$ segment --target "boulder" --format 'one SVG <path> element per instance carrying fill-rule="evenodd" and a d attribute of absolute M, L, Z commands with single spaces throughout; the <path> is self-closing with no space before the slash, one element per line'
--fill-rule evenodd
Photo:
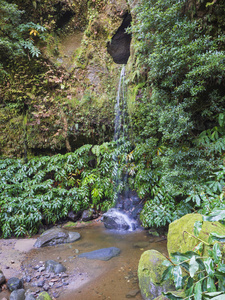
<path fill-rule="evenodd" d="M 37 300 L 52 300 L 52 299 L 48 293 L 46 292 L 41 292 L 36 299 Z"/>
<path fill-rule="evenodd" d="M 136 222 L 128 217 L 126 214 L 118 210 L 119 209 L 111 208 L 113 209 L 109 209 L 102 217 L 102 221 L 107 229 L 126 230 L 134 230 L 137 226 Z"/>
<path fill-rule="evenodd" d="M 115 247 L 111 247 L 107 248 L 104 248 L 89 252 L 83 253 L 77 256 L 80 258 L 82 258 L 84 257 L 88 259 L 92 259 L 106 261 L 110 260 L 111 258 L 119 255 L 120 251 L 120 249 Z"/>
<path fill-rule="evenodd" d="M 67 217 L 74 222 L 75 222 L 80 219 L 80 218 L 82 214 L 82 212 L 80 211 L 76 213 L 72 211 L 68 212 L 68 213 Z"/>
<path fill-rule="evenodd" d="M 56 273 L 54 274 L 58 274 L 66 271 L 66 268 L 61 264 L 53 260 L 47 260 L 45 263 L 45 265 L 46 271 Z"/>
<path fill-rule="evenodd" d="M 99 216 L 96 214 L 94 209 L 90 208 L 91 209 L 85 210 L 83 211 L 81 219 L 82 219 L 82 221 L 86 222 L 91 220 Z"/>
<path fill-rule="evenodd" d="M 11 277 L 13 278 L 8 279 L 7 284 L 8 289 L 11 291 L 17 290 L 18 289 L 22 289 L 23 287 L 23 283 L 21 279 L 15 277 Z"/>
<path fill-rule="evenodd" d="M 146 300 L 151 300 L 157 297 L 162 295 L 162 292 L 165 292 L 169 290 L 175 290 L 172 280 L 169 280 L 162 282 L 161 281 L 164 270 L 168 267 L 163 266 L 162 263 L 166 258 L 159 252 L 155 250 L 149 250 L 144 252 L 141 256 L 138 267 L 138 271 L 139 285 L 143 299 Z"/>
<path fill-rule="evenodd" d="M 10 295 L 10 296 L 9 300 L 24 300 L 25 298 L 25 290 L 23 289 L 16 289 L 18 290 L 14 290 Z"/>
<path fill-rule="evenodd" d="M 37 240 L 34 245 L 34 247 L 38 247 L 36 248 L 47 246 L 53 246 L 57 244 L 70 243 L 80 239 L 80 234 L 76 232 L 71 232 L 64 230 L 60 228 L 52 228 L 52 229 L 45 231 Z"/>
<path fill-rule="evenodd" d="M 193 237 L 194 233 L 194 225 L 196 221 L 202 221 L 202 215 L 198 214 L 188 214 L 173 222 L 169 226 L 167 247 L 169 255 L 174 252 L 179 252 L 184 253 L 184 252 L 193 250 L 198 243 L 199 245 L 199 240 Z M 203 223 L 202 230 L 201 230 L 198 238 L 206 242 L 208 241 L 209 235 L 212 231 L 225 236 L 225 226 L 218 222 L 212 222 L 204 221 Z M 208 247 L 204 247 L 204 255 L 207 255 L 208 251 Z"/>
<path fill-rule="evenodd" d="M 1 269 L 0 272 L 0 285 L 4 283 L 6 280 L 6 279 Z"/>

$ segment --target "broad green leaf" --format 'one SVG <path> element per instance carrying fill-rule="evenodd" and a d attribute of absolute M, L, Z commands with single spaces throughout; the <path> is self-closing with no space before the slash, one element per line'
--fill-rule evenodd
<path fill-rule="evenodd" d="M 193 285 L 193 281 L 194 283 L 193 278 L 189 277 L 188 280 L 186 288 L 187 289 L 191 288 Z"/>
<path fill-rule="evenodd" d="M 225 291 L 225 278 L 221 279 L 223 280 L 219 279 L 218 282 L 218 290 L 223 291 Z"/>
<path fill-rule="evenodd" d="M 182 271 L 180 266 L 175 266 L 173 270 L 173 273 L 175 286 L 177 290 L 182 288 Z"/>
<path fill-rule="evenodd" d="M 201 232 L 203 222 L 201 221 L 196 221 L 194 225 L 194 234 L 197 238 L 199 236 L 200 230 Z"/>
<path fill-rule="evenodd" d="M 200 270 L 204 270 L 205 268 L 205 266 L 202 260 L 202 258 L 196 258 L 197 263 L 198 262 Z"/>
<path fill-rule="evenodd" d="M 193 251 L 188 251 L 184 253 L 177 252 L 171 253 L 171 260 L 175 263 L 180 263 L 186 260 L 192 259 L 190 258 L 193 256 L 200 257 L 198 256 L 200 255 Z"/>
<path fill-rule="evenodd" d="M 208 259 L 204 260 L 204 264 L 206 269 L 207 274 L 210 276 L 214 276 L 214 267 L 213 260 L 210 258 L 206 258 Z"/>
<path fill-rule="evenodd" d="M 216 292 L 216 287 L 214 281 L 215 280 L 211 277 L 208 277 L 207 280 L 207 291 L 212 292 Z"/>
<path fill-rule="evenodd" d="M 162 265 L 168 267 L 172 265 L 172 263 L 167 259 L 168 260 L 164 260 L 162 263 Z"/>
<path fill-rule="evenodd" d="M 209 239 L 209 243 L 211 244 L 215 241 L 217 241 L 223 243 L 225 242 L 225 235 L 220 235 L 214 232 L 212 233 L 210 233 Z"/>
<path fill-rule="evenodd" d="M 215 263 L 219 263 L 220 260 L 222 256 L 222 254 L 218 243 L 215 243 L 213 246 L 212 252 L 213 258 L 215 262 Z"/>
<path fill-rule="evenodd" d="M 197 300 L 202 300 L 202 291 L 201 282 L 197 282 L 194 288 L 194 299 Z"/>
<path fill-rule="evenodd" d="M 225 210 L 217 210 L 213 211 L 210 215 L 206 216 L 203 216 L 203 221 L 212 221 L 210 222 L 224 220 L 225 218 Z"/>
<path fill-rule="evenodd" d="M 166 296 L 168 299 L 175 300 L 182 300 L 183 298 L 179 296 L 176 295 L 175 292 L 163 292 L 162 294 Z"/>
<path fill-rule="evenodd" d="M 199 265 L 197 261 L 196 263 L 196 259 L 194 255 L 190 260 L 189 264 L 190 266 L 189 268 L 190 276 L 193 278 L 195 274 L 198 270 L 199 269 Z"/>
<path fill-rule="evenodd" d="M 219 264 L 217 268 L 217 272 L 218 271 L 225 274 L 225 264 Z M 225 276 L 225 275 L 224 274 L 224 276 Z"/>
<path fill-rule="evenodd" d="M 172 278 L 173 265 L 169 266 L 163 273 L 162 277 L 162 281 L 164 281 L 170 278 L 171 276 Z"/>
<path fill-rule="evenodd" d="M 225 293 L 218 291 L 220 292 L 209 292 L 205 293 L 206 296 L 213 297 L 214 297 Z"/>
<path fill-rule="evenodd" d="M 198 253 L 200 255 L 202 253 L 203 249 L 203 244 L 204 246 L 203 242 L 200 242 L 195 248 L 196 253 Z"/>
<path fill-rule="evenodd" d="M 225 300 L 225 295 L 223 294 L 220 295 L 212 298 L 210 299 L 214 300 Z"/>

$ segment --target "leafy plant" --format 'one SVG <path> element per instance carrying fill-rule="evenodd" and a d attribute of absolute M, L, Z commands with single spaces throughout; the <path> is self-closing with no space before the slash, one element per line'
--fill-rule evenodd
<path fill-rule="evenodd" d="M 178 296 L 172 292 L 167 292 L 163 294 L 170 299 L 193 299 L 197 300 L 208 299 L 214 299 L 216 300 L 223 299 L 225 292 L 225 287 L 224 283 L 225 277 L 225 268 L 222 250 L 225 239 L 224 237 L 212 232 L 209 237 L 208 243 L 205 242 L 198 238 L 199 233 L 202 227 L 202 222 L 197 221 L 195 224 L 194 231 L 195 237 L 199 242 L 194 251 L 189 251 L 185 253 L 176 252 L 171 254 L 171 258 L 163 263 L 168 267 L 164 272 L 162 281 L 169 278 L 173 279 L 175 286 L 177 290 L 182 289 L 186 292 L 184 297 Z M 203 221 L 215 221 L 224 220 L 225 216 L 224 210 L 218 210 L 207 216 L 203 216 Z M 205 244 L 209 248 L 207 256 L 202 254 Z"/>

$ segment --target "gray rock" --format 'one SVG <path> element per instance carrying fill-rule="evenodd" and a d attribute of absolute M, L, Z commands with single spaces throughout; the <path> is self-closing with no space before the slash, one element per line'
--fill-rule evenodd
<path fill-rule="evenodd" d="M 26 294 L 25 300 L 35 300 L 35 299 L 34 295 L 30 294 L 28 294 L 27 296 Z"/>
<path fill-rule="evenodd" d="M 126 298 L 135 298 L 136 296 L 140 291 L 139 289 L 137 289 L 129 291 L 126 295 Z"/>
<path fill-rule="evenodd" d="M 13 300 L 24 300 L 25 298 L 25 290 L 23 289 L 16 289 L 18 290 L 14 290 L 10 295 L 10 298 L 8 299 Z"/>
<path fill-rule="evenodd" d="M 10 278 L 7 282 L 7 286 L 10 291 L 12 291 L 16 290 L 21 289 L 23 288 L 23 284 L 22 280 L 19 279 L 15 277 Z"/>
<path fill-rule="evenodd" d="M 111 258 L 119 255 L 120 251 L 120 249 L 115 247 L 111 247 L 107 248 L 104 248 L 89 252 L 78 255 L 79 258 L 83 258 L 84 257 L 88 259 L 93 259 L 106 261 L 111 259 Z"/>
<path fill-rule="evenodd" d="M 126 214 L 119 210 L 114 208 L 110 209 L 109 209 L 107 213 L 103 214 L 102 218 L 102 222 L 103 222 L 105 227 L 109 229 L 124 230 L 131 230 L 135 229 L 136 225 L 136 223 L 135 221 L 130 219 Z"/>
<path fill-rule="evenodd" d="M 67 216 L 68 218 L 74 222 L 76 222 L 81 216 L 82 212 L 80 211 L 76 213 L 75 213 L 72 211 L 70 211 Z"/>
<path fill-rule="evenodd" d="M 68 243 L 74 242 L 80 238 L 80 234 L 76 232 L 70 232 L 66 230 L 59 228 L 52 228 L 52 229 L 45 231 L 37 240 L 34 245 L 34 247 L 38 247 L 36 248 L 47 246 L 52 246 L 57 244 Z"/>
<path fill-rule="evenodd" d="M 94 209 L 91 209 L 91 208 L 87 210 L 84 210 L 82 214 L 82 219 L 81 217 L 82 221 L 86 222 L 91 220 L 95 217 L 93 217 L 94 213 Z"/>
<path fill-rule="evenodd" d="M 1 269 L 0 272 L 0 285 L 4 283 L 6 280 L 6 279 Z"/>
<path fill-rule="evenodd" d="M 45 263 L 45 267 L 48 272 L 52 272 L 56 274 L 58 274 L 66 271 L 66 268 L 61 264 L 53 260 L 47 260 Z"/>

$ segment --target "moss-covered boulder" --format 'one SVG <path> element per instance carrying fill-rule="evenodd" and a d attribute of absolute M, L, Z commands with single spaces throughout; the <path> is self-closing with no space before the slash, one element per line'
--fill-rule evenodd
<path fill-rule="evenodd" d="M 194 225 L 196 221 L 202 221 L 202 215 L 198 214 L 188 214 L 173 222 L 169 226 L 167 247 L 169 255 L 174 252 L 179 252 L 184 253 L 184 252 L 193 250 L 200 241 L 194 237 Z M 215 232 L 219 234 L 225 235 L 225 226 L 218 222 L 213 222 L 203 221 L 203 225 L 198 238 L 206 242 L 208 241 L 209 235 L 211 232 Z M 207 254 L 207 246 L 204 249 L 204 254 Z"/>
<path fill-rule="evenodd" d="M 42 292 L 38 295 L 37 300 L 52 300 L 52 299 L 48 293 L 46 292 Z"/>
<path fill-rule="evenodd" d="M 166 291 L 175 289 L 171 280 L 168 280 L 161 283 L 162 275 L 166 267 L 161 264 L 166 259 L 162 254 L 155 250 L 148 250 L 143 253 L 141 257 L 139 262 L 138 271 L 139 285 L 143 299 L 148 300 L 154 299 L 157 297 L 162 295 L 162 292 L 166 292 Z"/>

